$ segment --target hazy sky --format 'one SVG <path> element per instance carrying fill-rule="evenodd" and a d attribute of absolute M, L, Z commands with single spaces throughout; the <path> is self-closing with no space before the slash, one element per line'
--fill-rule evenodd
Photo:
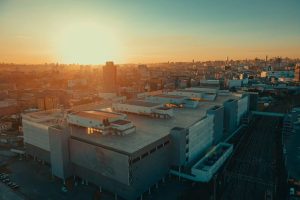
<path fill-rule="evenodd" d="M 141 62 L 180 61 L 225 59 L 227 55 L 232 59 L 250 58 L 270 56 L 277 56 L 300 57 L 300 0 L 94 0 L 70 1 L 60 0 L 43 1 L 39 0 L 0 0 L 0 62 L 33 63 L 55 62 L 93 64 L 102 63 L 108 60 L 113 60 L 118 63 Z"/>

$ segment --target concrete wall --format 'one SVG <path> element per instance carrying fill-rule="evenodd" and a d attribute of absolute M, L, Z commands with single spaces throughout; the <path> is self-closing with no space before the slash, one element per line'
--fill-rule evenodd
<path fill-rule="evenodd" d="M 70 139 L 70 153 L 71 151 L 70 158 L 71 162 L 77 165 L 88 169 L 103 175 L 116 181 L 120 182 L 124 184 L 129 185 L 129 157 L 126 155 L 110 150 L 97 146 L 75 139 Z"/>
<path fill-rule="evenodd" d="M 42 160 L 48 163 L 50 163 L 50 152 L 33 145 L 26 143 L 24 144 L 26 151 L 25 149 L 26 153 L 27 154 L 37 158 L 38 159 Z"/>
<path fill-rule="evenodd" d="M 184 99 L 184 97 L 182 98 L 178 98 L 166 97 L 152 96 L 148 96 L 150 97 L 146 97 L 145 101 L 155 103 L 165 104 L 168 103 L 179 104 L 183 103 Z"/>
<path fill-rule="evenodd" d="M 75 175 L 80 177 L 91 182 L 108 191 L 118 194 L 118 196 L 121 196 L 126 199 L 131 199 L 127 197 L 131 197 L 133 192 L 134 192 L 134 188 L 132 188 L 127 185 L 110 178 L 107 177 L 102 174 L 84 167 L 84 166 L 76 164 L 72 164 L 74 175 Z M 133 199 L 135 198 L 130 198 Z"/>
<path fill-rule="evenodd" d="M 242 80 L 228 80 L 228 88 L 237 87 L 241 87 L 242 83 Z"/>
<path fill-rule="evenodd" d="M 130 168 L 130 173 L 132 174 L 132 178 L 131 187 L 134 188 L 134 192 L 130 199 L 134 199 L 138 197 L 143 193 L 148 191 L 149 187 L 153 186 L 160 180 L 168 174 L 170 168 L 171 156 L 171 144 L 169 143 L 158 149 L 154 152 L 150 154 L 146 157 L 132 164 Z"/>
<path fill-rule="evenodd" d="M 211 114 L 214 115 L 214 127 L 213 140 L 213 144 L 216 144 L 220 142 L 223 136 L 224 126 L 224 107 L 217 106 L 212 108 L 207 111 L 207 114 Z"/>
<path fill-rule="evenodd" d="M 250 93 L 249 94 L 249 110 L 251 111 L 255 111 L 257 110 L 258 100 L 258 93 L 252 92 Z"/>
<path fill-rule="evenodd" d="M 50 152 L 52 174 L 62 179 L 66 179 L 72 175 L 72 170 L 70 165 L 69 156 L 69 136 L 68 131 L 64 129 L 60 129 L 56 127 L 50 127 L 49 130 L 49 136 L 50 146 L 51 154 Z"/>
<path fill-rule="evenodd" d="M 186 142 L 188 137 L 187 136 L 188 130 L 180 127 L 176 127 L 172 129 L 170 133 L 172 144 L 172 165 L 179 166 L 181 166 L 185 164 L 186 160 L 186 150 L 188 146 Z"/>
<path fill-rule="evenodd" d="M 38 123 L 33 122 L 23 119 L 22 122 L 24 138 L 24 142 L 40 148 L 44 150 L 49 152 L 50 150 L 49 141 L 48 126 Z"/>
<path fill-rule="evenodd" d="M 241 99 L 238 100 L 237 105 L 238 105 L 237 112 L 237 126 L 239 126 L 241 122 L 241 118 L 244 116 L 245 116 L 249 109 L 249 97 L 248 95 L 244 95 Z"/>
<path fill-rule="evenodd" d="M 151 107 L 141 106 L 137 105 L 125 104 L 117 103 L 112 105 L 113 109 L 119 112 L 126 112 L 142 114 L 150 115 L 152 113 L 152 109 L 158 107 L 160 107 L 160 105 Z"/>
<path fill-rule="evenodd" d="M 184 107 L 191 108 L 198 108 L 196 107 L 200 104 L 199 103 L 198 101 L 194 101 L 189 99 L 188 99 L 184 100 L 183 104 L 184 102 Z"/>
<path fill-rule="evenodd" d="M 212 115 L 207 115 L 206 117 L 201 120 L 197 122 L 188 129 L 188 140 L 189 138 L 188 147 L 188 163 L 192 162 L 199 158 L 212 144 L 213 140 L 213 135 L 214 129 L 213 131 L 214 116 Z"/>
<path fill-rule="evenodd" d="M 86 154 L 93 154 L 93 150 L 89 149 L 89 144 L 77 144 L 84 142 L 72 140 L 71 145 L 71 158 L 73 165 L 74 174 L 87 180 L 97 185 L 126 199 L 137 199 L 152 186 L 168 174 L 170 166 L 171 156 L 171 143 L 165 144 L 170 139 L 162 138 L 162 139 L 140 150 L 140 151 L 129 156 L 129 167 L 127 163 L 121 162 L 116 166 L 114 170 L 122 171 L 126 169 L 129 176 L 129 182 L 128 184 L 121 180 L 119 180 L 114 177 L 104 173 L 102 170 L 108 170 L 111 164 L 108 159 L 105 165 L 98 165 L 96 168 L 106 168 L 104 169 L 92 169 L 90 165 L 97 165 L 95 162 L 99 162 L 102 163 L 101 158 L 97 161 L 95 159 L 88 155 L 90 161 L 84 161 L 80 159 L 82 163 L 75 161 L 74 157 L 82 157 L 82 155 L 72 155 L 73 154 L 78 154 L 78 151 L 83 152 L 89 152 Z M 111 151 L 108 156 L 115 157 L 119 162 L 118 156 L 116 156 Z M 73 148 L 76 146 L 78 150 L 74 153 Z M 139 157 L 139 160 L 133 161 L 135 157 Z M 92 148 L 96 149 L 100 147 L 94 146 Z M 147 156 L 142 156 L 147 152 L 148 152 Z M 122 176 L 118 176 L 117 178 L 122 178 Z M 155 151 L 150 152 L 153 148 Z"/>
<path fill-rule="evenodd" d="M 225 134 L 228 135 L 235 131 L 237 127 L 237 100 L 235 100 L 231 99 L 233 100 L 229 100 L 225 102 L 224 101 L 223 107 L 224 105 L 224 122 Z"/>
<path fill-rule="evenodd" d="M 169 95 L 174 95 L 183 96 L 191 98 L 202 98 L 202 93 L 193 92 L 186 90 L 188 91 L 180 90 L 178 91 L 177 89 L 176 91 L 168 92 Z"/>
<path fill-rule="evenodd" d="M 214 126 L 214 115 L 207 115 L 206 117 L 200 120 L 187 129 L 182 128 L 178 127 L 173 128 L 170 133 L 172 142 L 172 159 L 171 163 L 175 166 L 179 166 L 188 165 L 192 163 L 205 153 L 206 150 L 211 146 L 213 142 Z"/>

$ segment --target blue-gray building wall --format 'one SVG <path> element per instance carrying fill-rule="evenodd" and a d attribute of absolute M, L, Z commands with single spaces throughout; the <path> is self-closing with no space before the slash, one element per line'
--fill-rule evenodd
<path fill-rule="evenodd" d="M 56 127 L 49 127 L 49 135 L 51 166 L 52 174 L 62 179 L 66 179 L 71 176 L 73 175 L 72 170 L 69 159 L 69 133 L 67 129 L 63 129 Z"/>
<path fill-rule="evenodd" d="M 95 184 L 126 199 L 136 199 L 169 173 L 171 157 L 171 143 L 169 137 L 164 137 L 155 142 L 130 155 L 120 153 L 110 149 L 86 143 L 84 141 L 80 141 L 75 138 L 71 138 L 71 159 L 74 175 L 78 176 Z M 85 151 L 83 154 L 79 153 Z"/>
<path fill-rule="evenodd" d="M 139 197 L 142 193 L 147 192 L 149 188 L 153 186 L 161 180 L 169 173 L 171 158 L 171 144 L 169 143 L 158 149 L 154 152 L 150 154 L 146 157 L 135 163 L 134 163 L 130 166 L 130 170 L 132 175 L 132 178 L 131 187 L 134 188 L 134 192 L 132 194 L 131 198 L 127 198 L 129 199 L 133 199 Z"/>
<path fill-rule="evenodd" d="M 50 163 L 50 152 L 46 150 L 40 148 L 36 146 L 26 143 L 24 145 L 26 150 L 25 150 L 27 155 L 29 155 L 35 158 L 46 162 L 46 163 Z"/>
<path fill-rule="evenodd" d="M 223 138 L 224 128 L 224 107 L 222 106 L 215 106 L 211 108 L 207 111 L 207 114 L 213 114 L 214 116 L 214 129 L 213 140 L 213 144 L 218 144 L 221 140 Z"/>
<path fill-rule="evenodd" d="M 249 110 L 251 111 L 255 111 L 257 110 L 258 102 L 258 93 L 254 92 L 250 92 L 248 93 L 249 95 Z"/>
<path fill-rule="evenodd" d="M 186 145 L 188 130 L 185 129 L 180 127 L 176 127 L 172 129 L 171 130 L 170 135 L 172 143 L 172 153 L 171 151 L 172 156 L 172 160 L 171 164 L 174 166 L 181 166 L 185 165 L 186 161 L 186 149 L 187 143 Z"/>
<path fill-rule="evenodd" d="M 223 103 L 224 109 L 224 121 L 225 137 L 229 135 L 234 132 L 237 128 L 237 100 L 233 99 L 231 99 Z"/>
<path fill-rule="evenodd" d="M 70 153 L 71 151 L 70 158 L 71 162 L 79 166 L 81 166 L 102 175 L 127 185 L 129 184 L 129 156 L 115 151 L 83 141 L 81 141 L 76 138 L 70 138 Z"/>

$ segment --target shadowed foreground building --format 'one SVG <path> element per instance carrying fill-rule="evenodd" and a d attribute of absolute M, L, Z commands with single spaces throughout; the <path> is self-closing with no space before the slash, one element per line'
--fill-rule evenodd
<path fill-rule="evenodd" d="M 239 126 L 241 117 L 247 115 L 249 108 L 249 96 L 245 94 L 239 94 L 215 95 L 215 98 L 209 101 L 193 101 L 181 91 L 182 95 L 168 94 L 149 97 L 143 100 L 133 100 L 122 103 L 115 103 L 109 108 L 98 110 L 62 112 L 58 110 L 30 113 L 23 115 L 24 140 L 27 154 L 50 164 L 53 175 L 64 180 L 73 177 L 79 177 L 81 180 L 91 182 L 96 185 L 126 199 L 136 199 L 165 178 L 170 173 L 196 181 L 208 182 L 233 149 L 227 144 L 221 143 L 231 131 Z M 228 117 L 236 119 L 229 122 L 224 118 L 226 111 L 227 102 L 232 100 L 237 102 L 229 106 L 235 107 L 232 112 L 227 112 Z M 190 174 L 183 173 L 180 169 L 190 169 Z M 231 127 L 226 130 L 227 134 L 223 135 L 225 127 Z M 227 125 L 233 121 L 234 125 Z M 199 96 L 199 91 L 194 94 Z"/>

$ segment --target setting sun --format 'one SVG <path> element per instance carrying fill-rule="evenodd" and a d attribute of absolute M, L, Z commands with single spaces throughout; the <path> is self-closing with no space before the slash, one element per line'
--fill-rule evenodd
<path fill-rule="evenodd" d="M 56 51 L 60 62 L 69 63 L 81 63 L 85 64 L 98 63 L 103 63 L 106 59 L 115 60 L 120 57 L 120 44 L 118 43 L 118 39 L 111 29 L 107 29 L 107 28 L 96 23 L 90 22 L 80 23 L 80 22 L 69 24 L 60 30 L 57 34 L 57 44 L 55 45 L 57 49 Z"/>

